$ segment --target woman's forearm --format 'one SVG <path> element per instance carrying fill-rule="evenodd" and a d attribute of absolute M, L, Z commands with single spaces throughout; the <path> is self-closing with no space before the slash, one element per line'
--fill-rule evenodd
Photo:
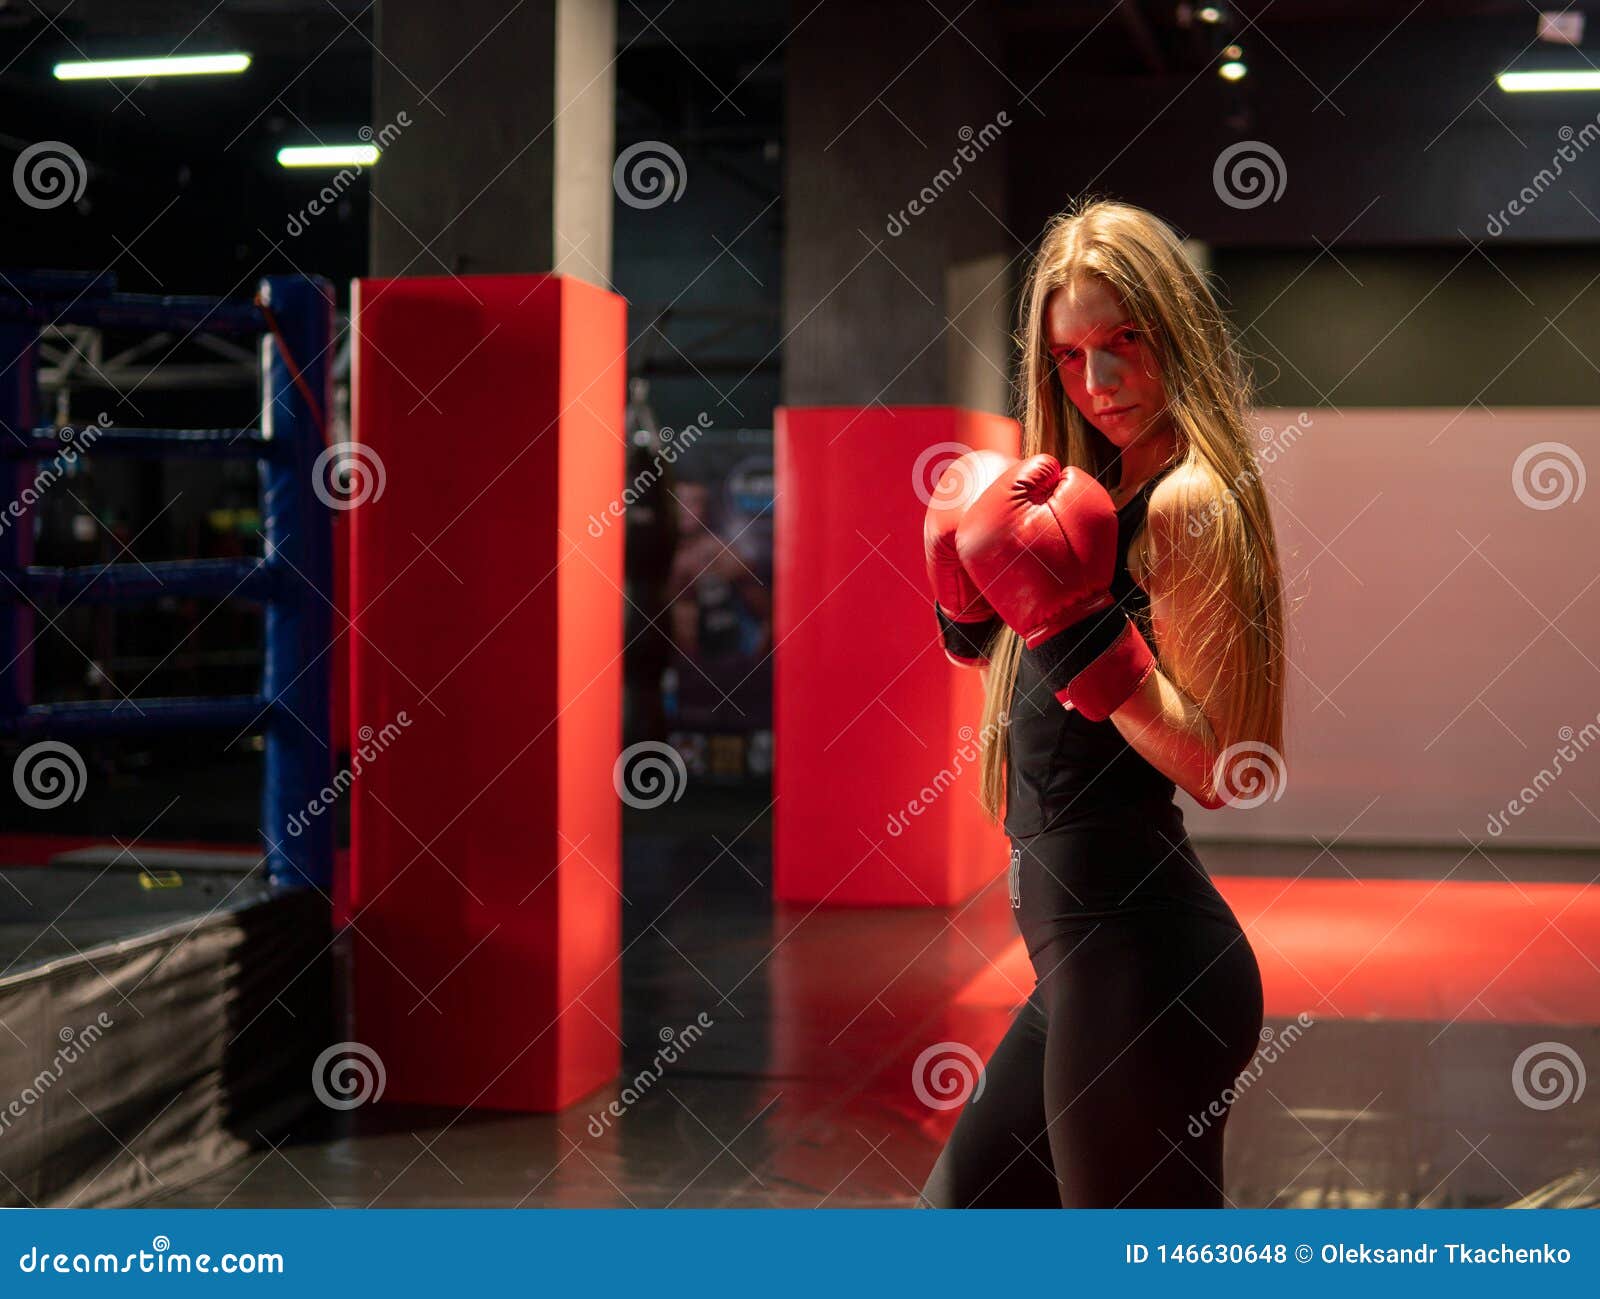
<path fill-rule="evenodd" d="M 1215 790 L 1216 736 L 1203 711 L 1158 668 L 1150 673 L 1139 689 L 1111 714 L 1111 720 L 1133 748 L 1204 807 L 1217 809 L 1224 801 Z"/>

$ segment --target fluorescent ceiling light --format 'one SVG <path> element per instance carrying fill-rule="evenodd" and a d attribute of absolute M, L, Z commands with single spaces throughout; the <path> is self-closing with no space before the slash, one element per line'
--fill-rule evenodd
<path fill-rule="evenodd" d="M 286 167 L 365 166 L 375 163 L 381 151 L 373 144 L 342 144 L 340 145 L 286 147 L 278 151 L 277 158 L 280 165 Z"/>
<path fill-rule="evenodd" d="M 243 53 L 66 62 L 55 65 L 54 74 L 58 80 L 80 80 L 114 78 L 135 78 L 240 73 L 250 66 L 251 57 Z"/>
<path fill-rule="evenodd" d="M 1589 69 L 1574 69 L 1562 71 L 1540 71 L 1504 72 L 1498 75 L 1497 81 L 1503 91 L 1514 93 L 1524 92 L 1600 91 L 1600 71 Z"/>

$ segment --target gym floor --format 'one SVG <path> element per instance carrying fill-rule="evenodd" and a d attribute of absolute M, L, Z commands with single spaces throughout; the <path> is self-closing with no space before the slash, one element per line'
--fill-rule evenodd
<path fill-rule="evenodd" d="M 959 1041 L 986 1058 L 1027 988 L 1002 880 L 950 913 L 914 909 L 844 910 L 770 907 L 767 808 L 732 795 L 715 809 L 678 809 L 679 823 L 652 813 L 652 834 L 629 833 L 623 986 L 625 1067 L 619 1080 L 558 1116 L 389 1106 L 315 1115 L 305 1128 L 205 1180 L 165 1189 L 144 1203 L 177 1207 L 329 1206 L 586 1207 L 910 1206 L 954 1118 L 916 1100 L 913 1063 L 930 1042 Z M 1568 901 L 1552 903 L 1528 940 L 1517 937 L 1517 908 L 1592 880 L 1600 865 L 1586 854 L 1497 855 L 1342 846 L 1247 847 L 1211 844 L 1200 853 L 1251 932 L 1268 984 L 1268 1025 L 1284 1046 L 1237 1103 L 1229 1123 L 1228 1196 L 1237 1207 L 1487 1207 L 1543 1197 L 1572 1205 L 1600 1201 L 1600 1102 L 1592 1092 L 1550 1111 L 1529 1106 L 1512 1087 L 1512 1062 L 1531 1045 L 1551 1038 L 1590 1059 L 1600 1047 L 1600 972 L 1580 954 L 1564 972 L 1553 963 L 1596 919 Z M 1457 911 L 1459 891 L 1493 909 L 1516 940 L 1509 961 L 1463 926 Z M 701 1016 L 711 1026 L 671 1064 L 660 1061 L 660 1043 Z M 1405 890 L 1395 921 L 1373 899 L 1385 886 Z M 1301 1033 L 1284 1035 L 1299 999 L 1314 1018 Z"/>

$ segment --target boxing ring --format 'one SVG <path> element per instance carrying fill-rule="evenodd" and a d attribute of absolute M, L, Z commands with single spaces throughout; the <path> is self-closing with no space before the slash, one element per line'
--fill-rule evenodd
<path fill-rule="evenodd" d="M 260 820 L 267 874 L 274 885 L 332 887 L 333 827 L 326 816 L 288 827 L 332 778 L 331 720 L 332 544 L 330 511 L 315 493 L 329 399 L 329 361 L 333 316 L 332 285 L 310 276 L 264 278 L 254 304 L 199 297 L 156 297 L 117 292 L 114 277 L 43 274 L 0 281 L 0 420 L 18 435 L 0 440 L 8 501 L 22 503 L 0 535 L 0 600 L 7 606 L 0 629 L 0 734 L 53 741 L 201 728 L 263 729 L 265 744 Z M 81 453 L 96 456 L 242 458 L 258 462 L 261 488 L 263 557 L 64 567 L 34 566 L 27 505 Z M 32 650 L 41 604 L 106 603 L 134 605 L 173 596 L 260 601 L 265 611 L 263 672 L 258 693 L 246 696 L 40 703 L 32 702 Z M 35 369 L 40 327 L 45 324 L 234 334 L 260 339 L 262 397 L 259 427 L 197 429 L 104 427 L 100 421 L 76 430 L 38 424 Z"/>
<path fill-rule="evenodd" d="M 0 739 L 17 752 L 6 780 L 31 807 L 49 812 L 72 794 L 28 783 L 30 762 L 87 778 L 77 742 L 108 737 L 259 732 L 264 736 L 257 850 L 159 842 L 146 830 L 131 839 L 68 833 L 0 836 L 5 901 L 0 910 L 0 1015 L 11 1041 L 0 1057 L 0 1093 L 8 1098 L 0 1141 L 0 1204 L 120 1205 L 209 1173 L 302 1118 L 315 1102 L 307 1084 L 314 1055 L 333 1037 L 333 962 L 328 954 L 334 874 L 333 817 L 307 815 L 334 775 L 333 511 L 321 485 L 330 397 L 333 286 L 312 276 L 265 277 L 252 301 L 122 294 L 111 276 L 37 273 L 0 277 L 0 466 Z M 80 458 L 241 460 L 257 465 L 261 520 L 261 556 L 61 567 L 33 563 L 37 508 Z M 255 602 L 263 608 L 262 672 L 253 694 L 40 702 L 35 696 L 34 642 L 72 605 L 144 606 L 172 597 Z M 72 324 L 156 335 L 167 358 L 198 331 L 256 341 L 260 357 L 260 419 L 254 428 L 123 427 L 104 414 L 78 428 L 41 421 L 37 376 L 45 327 Z"/>

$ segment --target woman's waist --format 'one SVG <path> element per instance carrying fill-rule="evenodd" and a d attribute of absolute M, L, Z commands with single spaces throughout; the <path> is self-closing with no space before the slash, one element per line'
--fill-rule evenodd
<path fill-rule="evenodd" d="M 1050 832 L 1063 833 L 1092 830 L 1163 832 L 1170 837 L 1185 834 L 1182 812 L 1175 801 L 1176 785 L 1151 767 L 1141 772 L 1103 773 L 1097 778 L 1068 772 L 1044 782 L 1020 780 L 1007 791 L 1004 824 L 1008 836 L 1022 837 Z"/>
<path fill-rule="evenodd" d="M 1180 813 L 1175 821 L 1164 824 L 1149 820 L 1136 825 L 1074 823 L 1054 826 L 1035 834 L 1009 835 L 1014 866 L 1023 899 L 1031 899 L 1043 913 L 1108 914 L 1123 910 L 1173 906 L 1231 916 L 1182 827 Z"/>

